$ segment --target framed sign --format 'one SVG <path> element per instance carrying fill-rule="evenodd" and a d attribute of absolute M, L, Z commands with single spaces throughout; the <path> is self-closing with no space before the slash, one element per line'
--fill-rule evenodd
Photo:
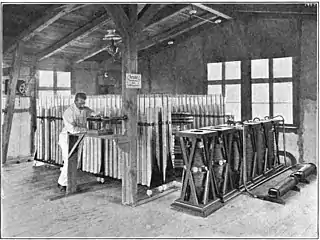
<path fill-rule="evenodd" d="M 141 74 L 132 74 L 126 73 L 126 88 L 140 89 L 141 87 Z"/>

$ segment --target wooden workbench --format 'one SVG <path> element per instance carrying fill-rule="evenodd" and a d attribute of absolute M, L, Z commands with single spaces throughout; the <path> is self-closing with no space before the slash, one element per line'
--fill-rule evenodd
<path fill-rule="evenodd" d="M 68 184 L 67 185 L 66 194 L 72 194 L 77 192 L 78 191 L 77 186 L 77 169 L 78 161 L 80 160 L 81 156 L 81 151 L 82 153 L 84 139 L 87 137 L 91 137 L 103 139 L 111 139 L 116 141 L 116 142 L 123 151 L 128 152 L 129 150 L 129 141 L 127 136 L 123 135 L 99 135 L 95 134 L 88 132 L 90 133 L 80 134 L 69 134 L 69 139 L 68 143 L 69 147 L 68 164 L 67 179 Z"/>

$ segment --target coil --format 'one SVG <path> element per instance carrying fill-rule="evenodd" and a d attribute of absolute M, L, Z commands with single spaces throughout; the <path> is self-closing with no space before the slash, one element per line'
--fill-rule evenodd
<path fill-rule="evenodd" d="M 239 167 L 240 161 L 240 156 L 237 142 L 235 141 L 232 142 L 231 159 L 231 169 L 236 172 L 238 172 L 240 165 Z"/>
<path fill-rule="evenodd" d="M 254 154 L 253 149 L 252 138 L 251 134 L 247 134 L 246 137 L 245 142 L 246 140 L 246 169 L 247 169 L 246 173 L 247 177 L 247 181 L 250 181 L 252 177 L 251 178 L 252 174 L 251 175 L 252 171 L 253 159 Z"/>
<path fill-rule="evenodd" d="M 203 197 L 205 181 L 205 173 L 201 171 L 193 172 L 192 170 L 192 175 L 193 177 L 196 190 L 197 197 L 199 202 Z M 204 166 L 204 159 L 203 161 L 204 155 L 203 148 L 201 148 L 199 143 L 198 142 L 197 147 L 195 150 L 194 160 L 192 165 L 192 169 L 198 169 Z"/>
<path fill-rule="evenodd" d="M 213 160 L 213 165 L 214 173 L 216 178 L 217 186 L 220 193 L 222 188 L 223 182 L 223 174 L 224 164 L 222 164 L 226 161 L 223 158 L 222 150 L 222 146 L 221 139 L 218 139 L 214 147 Z"/>
<path fill-rule="evenodd" d="M 257 136 L 257 142 L 256 146 L 257 156 L 258 167 L 257 165 L 258 173 L 259 175 L 263 173 L 264 169 L 265 155 L 266 148 L 265 145 L 264 132 L 262 128 L 261 127 L 258 131 Z"/>

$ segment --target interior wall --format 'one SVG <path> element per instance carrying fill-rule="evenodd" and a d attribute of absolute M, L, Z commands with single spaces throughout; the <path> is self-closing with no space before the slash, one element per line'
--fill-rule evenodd
<path fill-rule="evenodd" d="M 318 88 L 317 84 L 318 82 L 317 75 L 318 71 L 317 66 L 317 24 L 316 20 L 302 20 L 302 27 L 301 50 L 301 63 L 302 61 L 300 77 L 301 80 L 300 85 L 300 118 L 301 124 L 299 134 L 299 143 L 303 151 L 300 151 L 300 161 L 316 163 L 318 165 L 319 160 L 318 151 L 318 142 L 317 135 L 319 126 L 317 116 L 318 116 L 317 101 L 318 96 L 317 93 Z"/>
<path fill-rule="evenodd" d="M 99 64 L 95 62 L 92 62 L 88 63 L 83 63 L 77 64 L 72 67 L 71 74 L 71 93 L 74 94 L 77 92 L 84 92 L 88 95 L 94 95 L 98 92 L 97 86 L 97 82 L 98 78 L 97 77 L 100 69 L 99 68 Z"/>
<path fill-rule="evenodd" d="M 317 134 L 317 118 L 317 89 L 316 20 L 302 20 L 302 28 L 301 49 L 299 45 L 299 21 L 294 18 L 268 19 L 252 18 L 248 18 L 241 21 L 237 20 L 228 22 L 215 27 L 211 27 L 187 40 L 153 55 L 149 57 L 150 61 L 149 69 L 151 82 L 151 92 L 159 92 L 183 94 L 183 93 L 194 94 L 206 94 L 206 81 L 207 75 L 206 64 L 210 62 L 232 61 L 236 60 L 265 58 L 272 57 L 301 56 L 300 91 L 300 105 L 301 111 L 300 118 L 301 122 L 299 127 L 298 134 L 290 133 L 286 133 L 286 150 L 293 154 L 299 161 L 318 162 L 317 154 Z M 140 72 L 145 72 L 145 69 L 141 69 Z"/>
<path fill-rule="evenodd" d="M 300 91 L 300 107 L 301 111 L 300 118 L 301 123 L 298 134 L 287 134 L 287 149 L 300 161 L 318 162 L 316 145 L 317 109 L 317 93 L 316 28 L 316 20 L 302 20 L 301 52 L 299 45 L 299 24 L 297 19 L 270 19 L 248 18 L 242 20 L 230 21 L 216 26 L 210 25 L 203 31 L 183 41 L 168 47 L 158 53 L 139 59 L 138 71 L 142 76 L 142 87 L 139 93 L 164 93 L 187 94 L 206 94 L 207 84 L 207 75 L 206 64 L 210 62 L 230 61 L 248 59 L 291 56 L 301 56 Z M 88 62 L 85 68 L 81 65 L 74 66 L 72 77 L 72 91 L 84 91 L 90 94 L 97 94 L 97 78 L 99 71 L 107 69 L 115 65 L 107 63 L 100 65 L 92 62 L 88 68 Z M 121 94 L 121 85 L 118 85 L 117 91 Z M 119 73 L 122 70 L 118 66 Z"/>
<path fill-rule="evenodd" d="M 31 120 L 30 107 L 30 90 L 25 97 L 18 94 L 16 94 L 15 105 L 15 110 L 23 112 L 14 112 L 13 117 L 12 124 L 9 141 L 8 152 L 8 160 L 15 159 L 21 157 L 26 157 L 31 155 L 31 139 L 30 137 L 31 133 L 30 124 Z M 22 80 L 27 81 L 30 79 L 30 67 L 26 64 L 22 62 L 20 69 L 18 80 Z M 4 109 L 6 106 L 6 96 L 4 93 L 4 84 L 2 84 L 2 89 L 1 109 Z M 5 114 L 1 113 L 1 124 L 4 124 L 4 115 Z M 32 88 L 31 84 L 35 84 L 31 80 L 30 89 Z"/>
<path fill-rule="evenodd" d="M 87 93 L 88 95 L 92 95 L 101 94 L 99 95 L 108 94 L 121 94 L 122 83 L 121 76 L 121 63 L 115 63 L 111 61 L 107 60 L 100 63 L 94 62 L 85 62 L 78 64 L 73 65 L 72 69 L 71 78 L 72 78 L 71 82 L 72 94 L 81 91 Z"/>
<path fill-rule="evenodd" d="M 297 20 L 293 19 L 270 19 L 249 18 L 242 20 L 238 20 L 226 22 L 220 25 L 210 25 L 203 31 L 191 37 L 184 41 L 166 48 L 162 51 L 155 54 L 149 57 L 150 65 L 144 67 L 149 67 L 149 77 L 151 80 L 151 92 L 175 93 L 180 94 L 205 94 L 207 87 L 207 72 L 206 67 L 207 63 L 215 62 L 239 60 L 251 58 L 263 58 L 272 57 L 295 56 L 299 55 L 298 41 Z M 139 72 L 146 72 L 146 70 L 140 67 Z"/>

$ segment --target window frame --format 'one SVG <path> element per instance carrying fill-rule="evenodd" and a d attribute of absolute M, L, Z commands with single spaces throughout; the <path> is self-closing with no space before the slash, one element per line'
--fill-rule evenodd
<path fill-rule="evenodd" d="M 256 78 L 252 79 L 250 70 L 250 86 L 252 87 L 252 84 L 263 83 L 268 83 L 269 85 L 269 111 L 271 118 L 274 114 L 274 98 L 273 100 L 274 93 L 273 89 L 274 85 L 274 83 L 278 83 L 291 82 L 292 84 L 292 117 L 293 122 L 291 123 L 285 123 L 285 126 L 290 127 L 297 127 L 298 125 L 298 120 L 296 115 L 300 115 L 298 114 L 294 114 L 298 112 L 296 110 L 295 112 L 296 103 L 294 99 L 295 99 L 297 95 L 297 91 L 295 90 L 295 86 L 294 82 L 299 81 L 297 80 L 299 79 L 294 77 L 298 74 L 294 73 L 298 71 L 296 67 L 297 57 L 290 56 L 286 56 L 284 57 L 268 58 L 264 58 L 269 60 L 268 61 L 268 65 L 269 77 L 267 78 Z M 292 77 L 280 77 L 274 78 L 273 69 L 273 60 L 279 58 L 284 58 L 286 57 L 290 57 L 292 58 Z M 251 61 L 257 59 L 251 59 L 250 62 L 250 68 L 251 70 Z M 251 97 L 250 103 L 252 107 L 252 96 Z M 252 108 L 251 109 L 251 115 L 252 113 Z"/>
<path fill-rule="evenodd" d="M 252 84 L 259 83 L 269 83 L 269 108 L 270 116 L 273 116 L 274 109 L 273 92 L 273 87 L 274 83 L 292 82 L 292 117 L 293 123 L 285 123 L 286 131 L 296 133 L 299 126 L 300 113 L 299 100 L 299 91 L 300 67 L 299 63 L 300 59 L 300 56 L 276 56 L 278 57 L 272 57 L 260 58 L 263 59 L 268 59 L 269 69 L 269 78 L 251 78 L 251 60 L 255 60 L 257 59 L 239 60 L 233 60 L 236 61 L 240 61 L 241 67 L 241 79 L 237 80 L 225 80 L 225 63 L 230 61 L 226 61 L 222 62 L 222 78 L 221 80 L 207 80 L 207 86 L 212 85 L 221 85 L 221 91 L 222 95 L 225 99 L 226 88 L 226 84 L 240 84 L 241 98 L 241 120 L 252 119 Z M 285 58 L 288 57 L 292 57 L 292 77 L 280 77 L 274 78 L 273 73 L 273 59 L 281 58 Z M 221 62 L 210 62 L 213 63 L 221 63 Z M 208 64 L 207 66 L 207 72 L 208 70 Z M 207 90 L 206 94 L 209 92 Z"/>
<path fill-rule="evenodd" d="M 53 70 L 38 70 L 41 71 L 49 71 L 53 72 L 53 85 L 52 87 L 48 87 L 40 86 L 40 76 L 39 79 L 37 89 L 37 98 L 39 98 L 39 91 L 48 91 L 48 92 L 52 91 L 54 96 L 56 96 L 58 91 L 70 91 L 70 96 L 71 94 L 71 89 L 72 91 L 71 84 L 72 76 L 72 72 L 68 71 L 58 71 L 55 69 Z M 57 79 L 57 72 L 70 72 L 70 87 L 58 87 L 57 84 L 58 80 Z"/>
<path fill-rule="evenodd" d="M 241 96 L 242 88 L 242 84 L 241 77 L 242 73 L 241 68 L 242 65 L 241 64 L 242 61 L 238 60 L 233 60 L 235 61 L 213 62 L 216 63 L 222 63 L 221 75 L 221 80 L 207 80 L 207 85 L 221 85 L 221 94 L 223 97 L 225 101 L 226 97 L 226 85 L 239 85 L 240 87 L 240 107 L 242 104 L 242 94 Z M 238 79 L 226 79 L 226 63 L 228 62 L 240 62 L 240 78 Z M 207 72 L 208 70 L 208 64 L 207 66 Z M 241 116 L 240 116 L 241 118 L 243 117 Z M 206 95 L 208 92 L 207 90 L 207 92 Z M 241 113 L 241 109 L 240 112 Z M 241 115 L 243 114 L 239 114 Z"/>

